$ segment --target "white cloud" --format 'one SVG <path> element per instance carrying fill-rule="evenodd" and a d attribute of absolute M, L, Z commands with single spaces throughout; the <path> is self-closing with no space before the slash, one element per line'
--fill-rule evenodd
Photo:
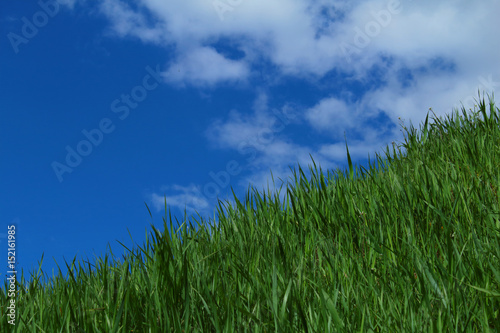
<path fill-rule="evenodd" d="M 249 71 L 245 63 L 224 58 L 212 48 L 208 47 L 199 47 L 178 58 L 178 60 L 163 74 L 166 81 L 182 85 L 189 83 L 195 86 L 211 86 L 219 82 L 230 81 L 236 81 L 248 77 Z"/>
<path fill-rule="evenodd" d="M 355 124 L 354 110 L 347 105 L 347 103 L 336 98 L 327 98 L 322 100 L 314 107 L 306 111 L 305 117 L 314 128 L 321 130 L 327 130 L 335 133 L 340 132 L 344 129 L 348 128 L 352 128 Z"/>
<path fill-rule="evenodd" d="M 391 58 L 395 67 L 406 65 L 415 68 L 426 66 L 430 60 L 440 57 L 456 65 L 456 71 L 449 77 L 450 83 L 473 82 L 480 75 L 500 76 L 497 56 L 500 49 L 500 40 L 495 36 L 500 26 L 495 14 L 500 11 L 500 2 L 496 0 L 474 2 L 446 0 L 442 1 L 427 1 L 391 0 L 383 2 L 373 0 L 349 2 L 345 1 L 294 1 L 278 0 L 273 2 L 262 0 L 235 2 L 221 19 L 212 2 L 199 0 L 183 1 L 139 0 L 135 9 L 119 0 L 104 0 L 101 4 L 101 10 L 110 18 L 112 29 L 120 36 L 130 35 L 147 42 L 162 43 L 176 46 L 177 58 L 167 71 L 166 77 L 173 84 L 213 85 L 219 82 L 249 78 L 251 66 L 262 59 L 268 59 L 280 69 L 281 73 L 318 79 L 331 70 L 337 70 L 352 74 L 354 78 L 362 80 L 373 66 L 381 64 L 381 55 Z M 209 46 L 221 38 L 230 38 L 245 53 L 245 57 L 238 61 L 227 59 Z M 349 59 L 340 46 L 348 44 L 355 47 L 356 41 L 363 41 L 364 45 Z M 466 92 L 451 84 L 447 90 L 450 95 L 461 96 Z M 424 97 L 408 92 L 404 98 L 410 98 L 415 102 Z M 441 76 L 441 72 L 430 75 Z M 418 82 L 418 76 L 413 79 Z"/>
<path fill-rule="evenodd" d="M 296 111 L 292 110 L 289 105 L 283 106 L 281 110 L 270 111 L 267 104 L 268 96 L 262 92 L 258 94 L 253 106 L 253 114 L 249 115 L 235 110 L 230 110 L 226 119 L 216 119 L 207 129 L 205 134 L 211 144 L 218 148 L 242 149 L 243 146 L 250 146 L 258 151 L 268 150 L 268 143 L 275 140 L 285 128 L 285 127 L 296 120 L 297 116 Z"/>
<path fill-rule="evenodd" d="M 175 185 L 166 187 L 165 190 L 172 192 L 177 192 L 177 194 L 171 195 L 159 195 L 155 193 L 151 194 L 150 199 L 154 207 L 157 211 L 161 211 L 165 209 L 165 198 L 167 203 L 167 207 L 175 207 L 183 211 L 185 208 L 187 212 L 194 213 L 194 212 L 205 213 L 210 206 L 206 198 L 202 194 L 198 186 L 192 184 L 188 186 Z"/>
<path fill-rule="evenodd" d="M 136 11 L 126 4 L 120 1 L 112 0 L 103 0 L 100 5 L 100 11 L 109 18 L 111 23 L 110 34 L 115 34 L 120 37 L 133 36 L 138 38 L 144 42 L 151 42 L 157 44 L 164 42 L 165 27 L 161 21 L 155 22 L 154 26 L 151 25 L 144 14 Z"/>

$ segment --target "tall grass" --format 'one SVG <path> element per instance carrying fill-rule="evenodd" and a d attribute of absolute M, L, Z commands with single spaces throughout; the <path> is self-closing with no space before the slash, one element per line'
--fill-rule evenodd
<path fill-rule="evenodd" d="M 2 305 L 0 332 L 356 332 L 492 332 L 500 330 L 500 216 L 498 192 L 500 184 L 500 133 L 498 109 L 490 97 L 488 106 L 482 98 L 478 107 L 483 119 L 469 117 L 464 109 L 453 118 L 429 123 L 429 113 L 419 134 L 412 125 L 403 144 L 386 152 L 387 158 L 375 157 L 379 168 L 370 163 L 369 170 L 352 165 L 347 145 L 348 171 L 325 172 L 314 163 L 309 168 L 310 176 L 300 167 L 292 169 L 293 179 L 276 192 L 260 192 L 250 187 L 244 200 L 234 196 L 235 204 L 219 201 L 217 221 L 185 216 L 177 230 L 165 206 L 164 233 L 153 227 L 144 244 L 131 250 L 119 261 L 111 252 L 94 262 L 70 262 L 68 276 L 36 277 L 24 288 L 24 276 L 19 283 L 16 327 L 9 325 L 6 318 L 7 284 L 0 295 Z M 406 147 L 406 156 L 401 155 L 400 146 Z"/>

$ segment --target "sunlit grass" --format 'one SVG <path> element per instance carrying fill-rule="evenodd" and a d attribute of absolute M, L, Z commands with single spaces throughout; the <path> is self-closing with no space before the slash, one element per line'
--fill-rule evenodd
<path fill-rule="evenodd" d="M 293 179 L 277 191 L 262 193 L 250 187 L 245 199 L 234 197 L 235 203 L 219 202 L 217 220 L 185 217 L 177 230 L 168 210 L 164 219 L 165 232 L 153 228 L 143 246 L 128 250 L 128 254 L 119 261 L 111 252 L 93 263 L 74 261 L 68 264 L 69 273 L 65 278 L 61 273 L 51 279 L 32 273 L 35 278 L 25 288 L 26 278 L 20 278 L 16 307 L 17 311 L 16 330 L 7 324 L 6 307 L 8 300 L 5 285 L 0 294 L 2 310 L 0 328 L 1 332 L 315 332 L 500 332 L 500 206 L 498 194 L 500 183 L 500 133 L 498 109 L 491 98 L 488 105 L 481 99 L 475 116 L 470 118 L 465 109 L 444 121 L 435 117 L 431 125 L 428 115 L 420 133 L 414 128 L 402 127 L 408 135 L 399 147 L 387 148 L 386 158 L 376 157 L 377 168 L 371 162 L 369 170 L 352 165 L 347 145 L 346 149 L 349 167 L 345 176 L 342 170 L 324 172 L 313 163 L 306 172 L 300 166 L 293 170 Z M 406 148 L 405 156 L 401 155 L 400 147 Z"/>

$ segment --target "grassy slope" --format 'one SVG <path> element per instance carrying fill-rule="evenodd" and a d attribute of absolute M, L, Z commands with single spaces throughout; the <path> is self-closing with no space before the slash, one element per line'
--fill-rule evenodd
<path fill-rule="evenodd" d="M 483 100 L 479 104 L 479 112 L 485 120 L 469 118 L 464 110 L 445 122 L 435 118 L 433 124 L 426 122 L 420 137 L 412 126 L 405 140 L 406 156 L 398 155 L 393 146 L 393 158 L 386 152 L 387 159 L 376 157 L 383 174 L 373 167 L 368 171 L 353 167 L 348 153 L 349 170 L 347 178 L 337 169 L 338 180 L 313 166 L 309 179 L 300 167 L 294 171 L 294 181 L 280 191 L 287 196 L 286 202 L 280 202 L 278 194 L 262 193 L 250 189 L 244 201 L 236 199 L 236 206 L 220 203 L 218 223 L 185 218 L 181 229 L 173 230 L 171 217 L 165 217 L 165 234 L 154 228 L 147 242 L 140 248 L 132 249 L 125 260 L 119 261 L 111 254 L 99 260 L 92 269 L 89 263 L 71 263 L 75 268 L 69 277 L 58 276 L 48 281 L 37 279 L 26 289 L 21 287 L 17 300 L 17 328 L 21 332 L 120 332 L 214 331 L 313 332 L 355 331 L 396 332 L 462 331 L 492 332 L 500 329 L 500 227 L 498 190 L 500 186 L 500 144 L 499 109 Z M 7 332 L 11 329 L 5 315 L 6 285 L 0 295 L 2 307 L 0 331 Z"/>

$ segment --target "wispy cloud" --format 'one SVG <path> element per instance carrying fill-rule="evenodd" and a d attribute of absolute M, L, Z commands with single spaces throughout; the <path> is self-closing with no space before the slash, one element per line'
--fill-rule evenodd
<path fill-rule="evenodd" d="M 132 36 L 138 38 L 144 42 L 149 42 L 157 44 L 164 42 L 165 28 L 161 21 L 151 22 L 144 13 L 144 7 L 140 6 L 136 8 L 133 8 L 129 5 L 121 1 L 111 0 L 103 0 L 100 4 L 100 11 L 110 19 L 111 26 L 107 33 L 112 35 L 114 34 L 120 37 Z"/>
<path fill-rule="evenodd" d="M 181 55 L 176 60 L 163 75 L 166 81 L 182 86 L 185 86 L 186 83 L 195 86 L 212 86 L 217 83 L 230 81 L 237 81 L 246 79 L 250 72 L 245 62 L 232 60 L 226 58 L 211 47 L 199 47 Z"/>
<path fill-rule="evenodd" d="M 188 185 L 190 186 L 185 186 L 175 185 L 164 187 L 165 193 L 169 192 L 169 195 L 161 195 L 154 193 L 151 194 L 150 199 L 156 211 L 161 211 L 165 209 L 165 199 L 168 206 L 178 208 L 182 210 L 186 209 L 187 212 L 192 213 L 196 212 L 201 213 L 207 213 L 210 204 L 200 191 L 200 187 L 193 184 Z"/>

